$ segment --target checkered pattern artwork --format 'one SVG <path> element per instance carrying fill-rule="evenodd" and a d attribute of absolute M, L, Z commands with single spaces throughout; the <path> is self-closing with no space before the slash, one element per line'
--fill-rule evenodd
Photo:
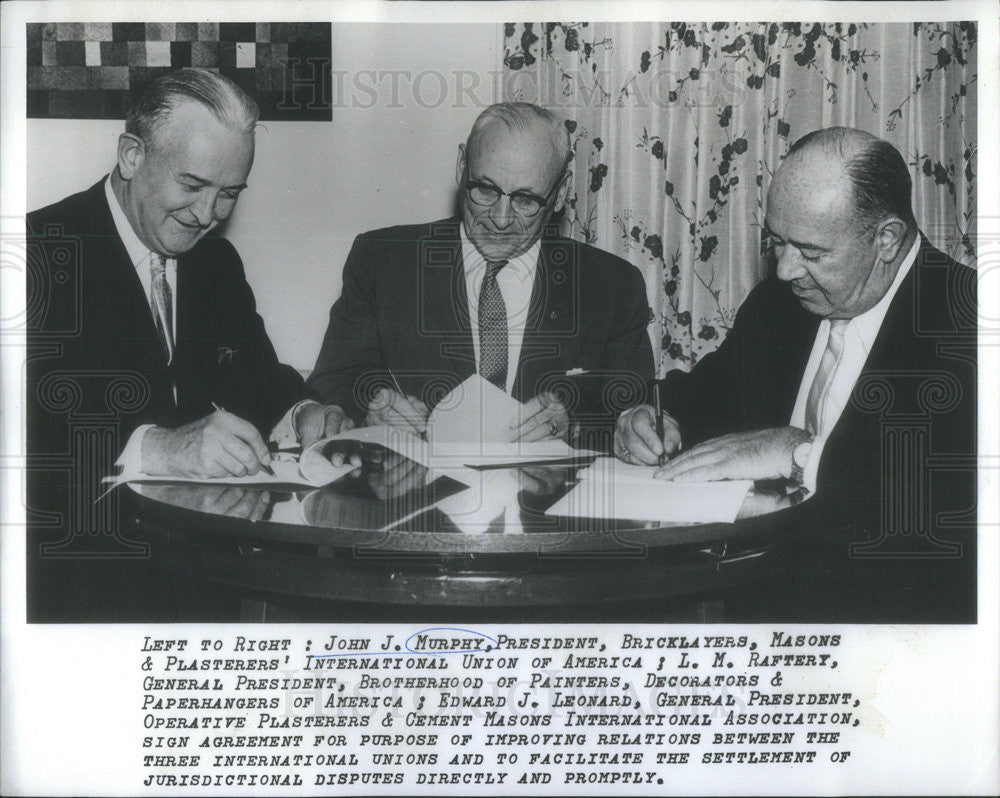
<path fill-rule="evenodd" d="M 189 65 L 216 70 L 234 81 L 259 103 L 262 120 L 330 121 L 332 117 L 331 90 L 331 23 L 39 23 L 27 25 L 27 112 L 28 118 L 123 119 L 132 99 L 147 80 L 163 72 Z"/>

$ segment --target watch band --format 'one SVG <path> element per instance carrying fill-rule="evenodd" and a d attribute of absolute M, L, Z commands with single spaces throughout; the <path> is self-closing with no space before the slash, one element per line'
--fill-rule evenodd
<path fill-rule="evenodd" d="M 814 436 L 809 435 L 809 438 L 799 443 L 793 448 L 791 456 L 791 470 L 789 480 L 800 487 L 804 483 L 805 470 L 808 460 L 808 454 L 811 454 L 811 449 L 814 442 Z M 804 462 L 800 463 L 796 457 L 796 454 L 803 445 L 808 445 L 809 449 Z"/>

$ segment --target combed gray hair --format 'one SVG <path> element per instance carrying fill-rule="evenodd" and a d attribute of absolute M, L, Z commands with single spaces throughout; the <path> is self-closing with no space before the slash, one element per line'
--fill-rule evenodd
<path fill-rule="evenodd" d="M 234 130 L 242 133 L 251 131 L 257 123 L 259 115 L 258 104 L 230 79 L 208 70 L 195 68 L 185 68 L 167 73 L 154 79 L 144 87 L 140 95 L 127 114 L 125 128 L 126 132 L 137 135 L 150 145 L 155 141 L 157 129 L 165 123 L 178 103 L 188 99 L 198 102 L 212 112 L 220 122 Z"/>
<path fill-rule="evenodd" d="M 484 129 L 493 122 L 502 122 L 508 129 L 520 132 L 527 132 L 537 125 L 541 126 L 561 161 L 561 171 L 565 170 L 569 163 L 572 155 L 569 133 L 563 120 L 550 111 L 534 104 L 523 102 L 505 102 L 492 105 L 481 112 L 474 123 L 467 140 L 466 150 L 471 151 L 477 143 Z"/>

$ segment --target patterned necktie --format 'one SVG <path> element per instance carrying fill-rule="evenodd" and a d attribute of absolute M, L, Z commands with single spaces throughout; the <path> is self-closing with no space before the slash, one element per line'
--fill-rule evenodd
<path fill-rule="evenodd" d="M 805 422 L 807 431 L 815 435 L 823 434 L 823 416 L 835 373 L 843 356 L 845 335 L 850 319 L 833 319 L 831 323 L 827 344 L 807 399 Z"/>
<path fill-rule="evenodd" d="M 164 256 L 151 251 L 150 256 L 151 282 L 151 291 L 155 325 L 167 358 L 167 366 L 171 365 L 174 352 L 172 293 L 166 277 L 166 265 Z"/>
<path fill-rule="evenodd" d="M 506 306 L 496 278 L 497 273 L 506 265 L 508 261 L 486 261 L 486 272 L 480 291 L 478 307 L 478 318 L 480 349 L 480 373 L 483 378 L 493 383 L 502 390 L 506 390 L 508 362 L 508 331 Z"/>

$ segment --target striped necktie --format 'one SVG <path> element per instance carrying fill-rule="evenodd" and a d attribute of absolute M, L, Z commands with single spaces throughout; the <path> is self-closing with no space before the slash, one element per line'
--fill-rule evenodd
<path fill-rule="evenodd" d="M 151 282 L 151 296 L 156 329 L 167 358 L 167 366 L 171 365 L 174 353 L 174 337 L 173 324 L 172 293 L 166 277 L 166 264 L 164 256 L 151 251 L 150 256 Z"/>
<path fill-rule="evenodd" d="M 830 323 L 829 338 L 807 399 L 805 421 L 807 431 L 815 435 L 825 434 L 823 423 L 827 400 L 833 383 L 833 379 L 843 355 L 846 329 L 850 319 L 833 319 Z"/>
<path fill-rule="evenodd" d="M 506 265 L 508 261 L 486 261 L 486 272 L 480 291 L 478 307 L 478 318 L 480 349 L 480 366 L 479 371 L 482 377 L 505 391 L 506 387 L 508 364 L 508 327 L 506 306 L 496 278 L 497 273 Z"/>

